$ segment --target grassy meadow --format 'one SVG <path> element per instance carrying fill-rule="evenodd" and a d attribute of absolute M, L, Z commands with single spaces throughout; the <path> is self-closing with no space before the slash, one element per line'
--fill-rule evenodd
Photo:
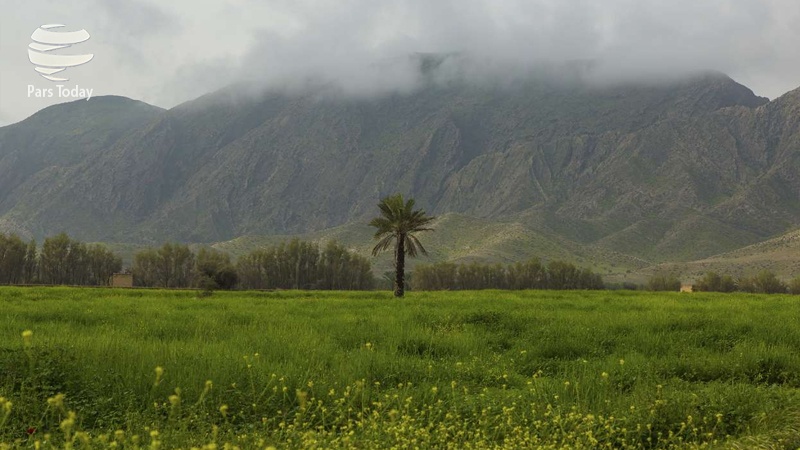
<path fill-rule="evenodd" d="M 218 292 L 200 299 L 195 291 L 176 291 L 6 287 L 0 295 L 0 448 L 481 448 L 797 448 L 800 444 L 800 305 L 796 297 L 737 294 L 704 294 L 540 291 L 410 292 L 404 300 L 394 300 L 389 292 Z"/>

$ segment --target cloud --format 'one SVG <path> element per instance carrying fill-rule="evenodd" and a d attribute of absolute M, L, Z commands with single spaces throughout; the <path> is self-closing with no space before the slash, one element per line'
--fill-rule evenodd
<path fill-rule="evenodd" d="M 73 0 L 68 3 L 49 0 L 13 1 L 0 7 L 0 58 L 4 72 L 0 78 L 0 113 L 17 121 L 48 102 L 24 99 L 25 85 L 37 79 L 23 53 L 32 29 L 48 21 L 63 20 L 90 31 L 92 38 L 87 44 L 96 55 L 95 61 L 74 72 L 76 82 L 96 88 L 96 94 L 122 94 L 167 108 L 236 82 L 257 85 L 263 88 L 299 89 L 311 85 L 329 85 L 348 95 L 370 95 L 414 89 L 420 82 L 417 53 L 455 54 L 439 67 L 439 81 L 454 77 L 496 81 L 522 77 L 542 67 L 577 61 L 593 61 L 594 76 L 600 80 L 654 79 L 703 70 L 716 70 L 727 73 L 759 94 L 773 98 L 800 85 L 800 60 L 795 49 L 800 39 L 800 2 L 785 0 L 674 0 L 670 2 L 631 0 L 339 0 L 330 3 L 314 0 L 173 0 L 165 3 L 152 0 Z"/>
<path fill-rule="evenodd" d="M 119 29 L 124 34 L 137 38 L 148 37 L 160 33 L 174 34 L 180 32 L 180 24 L 177 16 L 165 12 L 154 5 L 141 0 L 131 0 L 115 2 L 110 2 L 106 0 L 95 0 L 94 4 L 96 8 L 106 14 L 112 26 Z"/>
<path fill-rule="evenodd" d="M 151 66 L 160 66 L 163 62 L 157 47 L 179 37 L 183 31 L 183 27 L 178 16 L 164 11 L 144 0 L 129 0 L 121 1 L 93 0 L 92 9 L 96 25 L 94 32 L 97 39 L 101 39 L 107 47 L 113 49 L 115 65 L 141 70 Z"/>
<path fill-rule="evenodd" d="M 409 90 L 418 84 L 417 61 L 408 56 L 423 52 L 462 55 L 463 59 L 450 59 L 442 67 L 441 78 L 445 72 L 480 80 L 493 80 L 524 76 L 543 67 L 556 66 L 572 61 L 592 61 L 593 78 L 600 81 L 670 78 L 704 70 L 720 70 L 749 85 L 761 94 L 775 97 L 799 84 L 800 63 L 793 46 L 800 36 L 791 19 L 800 15 L 800 4 L 771 0 L 723 0 L 651 2 L 636 0 L 518 0 L 400 0 L 394 1 L 344 0 L 333 3 L 301 1 L 261 3 L 255 18 L 280 17 L 277 21 L 244 20 L 244 26 L 253 30 L 251 40 L 238 59 L 226 58 L 222 77 L 195 84 L 206 90 L 222 86 L 213 81 L 256 83 L 269 88 L 301 88 L 308 85 L 331 84 L 346 93 L 360 95 Z M 242 0 L 231 13 L 256 7 L 254 3 Z M 211 70 L 207 63 L 198 63 L 198 72 Z M 190 62 L 183 72 L 193 72 Z"/>

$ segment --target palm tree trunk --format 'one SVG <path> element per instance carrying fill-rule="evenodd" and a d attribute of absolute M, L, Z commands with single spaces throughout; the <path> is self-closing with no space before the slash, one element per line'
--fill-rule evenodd
<path fill-rule="evenodd" d="M 405 253 L 405 233 L 398 234 L 397 245 L 395 253 L 395 264 L 396 268 L 394 297 L 404 297 L 404 275 Z"/>

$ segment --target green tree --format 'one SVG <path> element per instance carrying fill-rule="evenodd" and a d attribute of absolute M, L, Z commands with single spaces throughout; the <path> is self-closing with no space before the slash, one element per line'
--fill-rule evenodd
<path fill-rule="evenodd" d="M 318 245 L 314 243 L 302 241 L 298 239 L 292 239 L 285 248 L 284 256 L 281 261 L 287 278 L 286 287 L 292 289 L 313 289 L 317 281 L 318 261 L 320 254 Z"/>
<path fill-rule="evenodd" d="M 70 240 L 69 245 L 69 250 L 66 261 L 67 273 L 67 279 L 66 284 L 77 285 L 85 285 L 89 284 L 89 266 L 87 246 L 83 243 L 75 240 Z"/>
<path fill-rule="evenodd" d="M 16 284 L 21 282 L 24 276 L 24 272 L 26 249 L 26 245 L 17 235 L 12 235 L 7 237 L 3 234 L 0 234 L 0 284 Z"/>
<path fill-rule="evenodd" d="M 29 284 L 33 283 L 37 280 L 38 274 L 38 258 L 37 245 L 35 240 L 31 240 L 27 245 L 24 263 L 23 282 Z"/>
<path fill-rule="evenodd" d="M 238 258 L 236 266 L 240 287 L 244 289 L 270 289 L 269 268 L 273 259 L 272 255 L 273 250 L 257 250 Z"/>
<path fill-rule="evenodd" d="M 357 290 L 373 289 L 374 279 L 368 260 L 348 250 L 334 241 L 329 241 L 322 252 L 316 243 L 302 241 L 295 239 L 290 242 L 252 252 L 239 258 L 236 267 L 240 287 L 246 289 L 289 289 Z"/>
<path fill-rule="evenodd" d="M 427 256 L 427 252 L 414 233 L 426 231 L 433 231 L 428 226 L 435 218 L 431 216 L 427 216 L 423 210 L 414 210 L 414 199 L 404 200 L 402 194 L 396 194 L 381 200 L 378 205 L 381 215 L 371 220 L 369 225 L 377 229 L 373 239 L 380 239 L 372 251 L 373 256 L 394 246 L 395 272 L 394 293 L 395 297 L 403 297 L 405 288 L 405 254 L 415 258 L 419 252 Z"/>
<path fill-rule="evenodd" d="M 650 291 L 680 291 L 681 285 L 681 281 L 673 274 L 658 273 L 649 279 L 646 285 L 646 289 Z"/>
<path fill-rule="evenodd" d="M 589 269 L 578 269 L 578 275 L 579 279 L 577 283 L 578 289 L 593 290 L 601 290 L 605 288 L 605 284 L 604 283 L 601 275 L 595 273 Z"/>
<path fill-rule="evenodd" d="M 532 259 L 526 262 L 518 262 L 508 267 L 508 276 L 509 288 L 517 290 L 524 289 L 544 289 L 547 285 L 547 270 L 538 259 Z"/>
<path fill-rule="evenodd" d="M 158 258 L 158 268 L 159 282 L 161 286 L 169 288 L 178 288 L 191 286 L 193 281 L 195 257 L 187 245 L 167 243 L 157 250 Z"/>
<path fill-rule="evenodd" d="M 781 281 L 780 281 L 774 273 L 768 270 L 763 270 L 753 277 L 749 278 L 742 278 L 739 283 L 741 291 L 755 293 L 764 293 L 769 294 L 786 293 L 788 287 Z"/>
<path fill-rule="evenodd" d="M 157 251 L 151 247 L 137 252 L 134 256 L 132 271 L 135 285 L 142 287 L 153 287 L 157 286 L 158 280 L 158 264 L 159 256 Z"/>
<path fill-rule="evenodd" d="M 89 274 L 89 284 L 102 286 L 108 284 L 113 274 L 121 271 L 122 267 L 122 259 L 102 244 L 92 244 L 87 247 Z"/>
<path fill-rule="evenodd" d="M 693 289 L 698 291 L 713 292 L 725 292 L 723 293 L 734 292 L 736 289 L 736 284 L 732 277 L 728 275 L 722 276 L 714 272 L 707 272 L 701 279 L 696 282 Z"/>
<path fill-rule="evenodd" d="M 21 278 L 26 283 L 30 283 L 35 280 L 47 284 L 90 285 L 105 285 L 113 273 L 120 271 L 122 267 L 122 259 L 100 244 L 87 245 L 79 241 L 71 239 L 64 233 L 45 239 L 41 252 L 37 257 L 37 249 L 35 241 L 31 241 L 27 246 L 21 246 Z"/>
<path fill-rule="evenodd" d="M 195 273 L 195 256 L 186 245 L 166 243 L 158 249 L 149 248 L 135 253 L 132 270 L 134 277 L 134 282 L 139 286 L 149 287 L 182 288 L 191 286 Z"/>
<path fill-rule="evenodd" d="M 414 277 L 414 289 L 423 290 L 454 290 L 457 286 L 457 274 L 458 266 L 450 262 L 440 262 L 430 265 L 426 265 L 420 264 L 416 266 L 413 273 Z M 393 273 L 388 279 L 393 284 Z"/>
<path fill-rule="evenodd" d="M 196 284 L 201 288 L 224 289 L 229 290 L 234 288 L 238 281 L 238 276 L 235 268 L 231 262 L 230 256 L 226 253 L 221 252 L 213 249 L 201 248 L 198 253 L 196 259 L 196 267 L 197 275 Z"/>
<path fill-rule="evenodd" d="M 791 280 L 791 281 L 789 285 L 789 292 L 792 294 L 796 295 L 800 295 L 800 276 L 798 276 Z"/>
<path fill-rule="evenodd" d="M 552 261 L 547 265 L 548 281 L 548 289 L 561 290 L 570 290 L 579 288 L 578 283 L 580 276 L 579 270 L 572 264 L 561 261 Z"/>
<path fill-rule="evenodd" d="M 69 256 L 72 245 L 72 240 L 64 233 L 60 233 L 59 235 L 45 239 L 39 259 L 40 263 L 40 271 L 41 281 L 46 284 L 69 284 L 70 267 L 69 269 L 70 258 Z"/>
<path fill-rule="evenodd" d="M 333 240 L 327 243 L 319 258 L 319 277 L 317 289 L 339 289 L 356 290 L 371 289 L 374 285 L 374 280 L 369 261 L 365 258 L 350 251 Z"/>

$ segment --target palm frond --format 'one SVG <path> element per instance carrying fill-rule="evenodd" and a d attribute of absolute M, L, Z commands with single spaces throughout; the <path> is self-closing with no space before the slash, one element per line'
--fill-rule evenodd
<path fill-rule="evenodd" d="M 408 234 L 407 238 L 408 246 L 414 248 L 414 254 L 408 253 L 413 257 L 415 257 L 417 253 L 417 248 L 423 255 L 427 255 L 428 253 L 427 251 L 421 243 L 416 236 Z"/>
<path fill-rule="evenodd" d="M 404 247 L 407 255 L 411 257 L 416 257 L 418 252 L 417 253 L 417 248 L 413 241 L 411 240 L 411 236 L 407 235 L 405 240 L 405 244 Z"/>
<path fill-rule="evenodd" d="M 412 212 L 415 204 L 415 200 L 413 198 L 409 198 L 405 205 L 405 211 L 410 212 Z"/>
<path fill-rule="evenodd" d="M 423 210 L 414 210 L 415 199 L 404 200 L 402 194 L 397 193 L 382 199 L 378 204 L 381 215 L 372 219 L 368 224 L 376 229 L 373 239 L 381 239 L 372 250 L 373 256 L 386 250 L 402 236 L 406 236 L 405 245 L 405 253 L 413 258 L 419 253 L 427 255 L 427 252 L 417 237 L 410 234 L 426 231 L 434 231 L 429 225 L 436 218 L 427 216 Z"/>
<path fill-rule="evenodd" d="M 385 218 L 381 217 L 377 217 L 370 221 L 369 226 L 372 226 L 376 228 L 376 232 L 373 239 L 379 239 L 384 235 L 388 233 L 394 233 L 394 228 L 392 222 Z"/>
<path fill-rule="evenodd" d="M 386 251 L 392 244 L 396 237 L 396 236 L 392 234 L 385 237 L 376 244 L 372 251 L 372 255 L 375 256 L 381 252 Z"/>

